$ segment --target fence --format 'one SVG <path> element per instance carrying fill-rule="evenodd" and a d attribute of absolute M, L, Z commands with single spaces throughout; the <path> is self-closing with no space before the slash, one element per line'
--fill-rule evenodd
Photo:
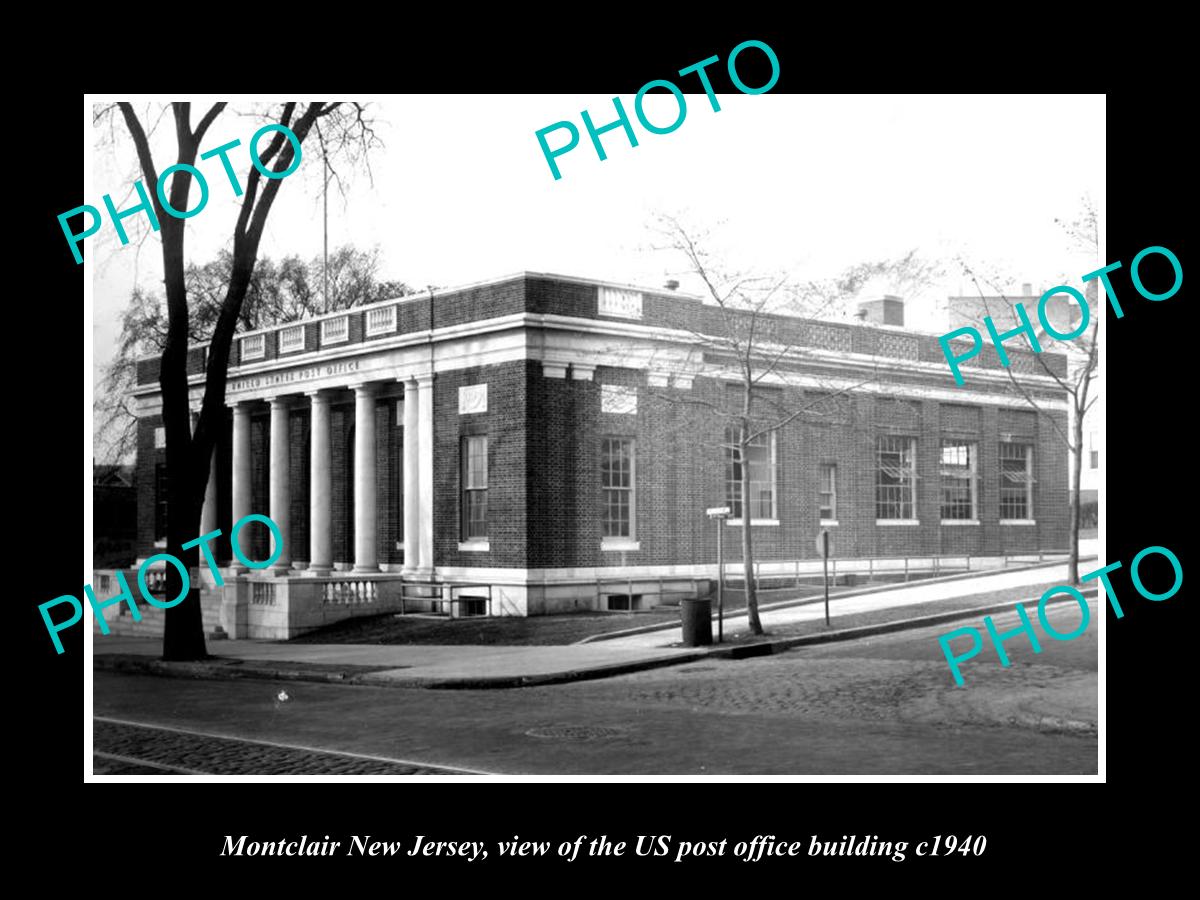
<path fill-rule="evenodd" d="M 432 613 L 453 616 L 456 603 L 461 616 L 464 603 L 471 604 L 468 608 L 473 610 L 476 603 L 483 602 L 485 610 L 481 613 L 470 612 L 469 615 L 491 616 L 493 605 L 493 585 L 485 583 L 461 582 L 420 583 L 416 582 L 404 582 L 400 589 L 400 598 L 401 614 L 408 614 L 407 603 L 416 601 L 422 604 L 429 603 Z M 458 592 L 465 589 L 486 591 L 486 597 L 475 595 L 462 597 Z"/>
<path fill-rule="evenodd" d="M 930 556 L 891 558 L 842 559 L 829 558 L 829 574 L 832 581 L 849 575 L 864 576 L 869 581 L 879 577 L 902 577 L 905 583 L 918 574 L 924 578 L 967 572 L 1006 569 L 1011 565 L 1029 565 L 1064 558 L 1069 554 L 1066 550 L 1040 550 L 1035 553 L 980 557 L 962 556 Z M 762 582 L 765 577 L 772 580 L 790 580 L 797 588 L 803 579 L 823 578 L 822 560 L 807 559 L 790 561 L 755 561 L 754 568 L 756 584 Z M 741 563 L 726 563 L 726 583 L 745 584 Z"/>
<path fill-rule="evenodd" d="M 701 583 L 707 590 L 712 579 L 704 578 L 677 576 L 635 577 L 629 576 L 621 579 L 599 579 L 596 583 L 596 609 L 612 608 L 603 603 L 605 597 L 622 596 L 627 598 L 628 610 L 635 611 L 634 596 L 650 596 L 659 598 L 655 606 L 668 605 L 668 601 L 663 598 L 674 597 L 684 599 L 698 596 Z M 612 585 L 624 590 L 606 590 L 604 585 Z"/>

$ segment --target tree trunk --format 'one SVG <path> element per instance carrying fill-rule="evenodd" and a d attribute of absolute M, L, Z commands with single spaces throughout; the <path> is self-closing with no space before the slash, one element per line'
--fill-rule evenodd
<path fill-rule="evenodd" d="M 750 506 L 750 480 L 746 440 L 749 430 L 743 427 L 739 444 L 739 453 L 741 464 L 741 490 L 742 552 L 746 601 L 749 625 L 752 635 L 763 635 L 763 630 L 757 608 L 757 590 L 754 566 L 751 523 L 752 513 Z"/>
<path fill-rule="evenodd" d="M 1074 425 L 1074 450 L 1072 462 L 1072 498 L 1070 508 L 1070 546 L 1068 584 L 1077 584 L 1079 580 L 1079 558 L 1081 495 L 1081 476 L 1084 447 L 1082 439 L 1083 431 L 1083 412 L 1077 408 Z"/>
<path fill-rule="evenodd" d="M 199 536 L 199 508 L 193 503 L 181 504 L 187 515 L 177 516 L 168 514 L 168 553 L 179 559 L 188 570 L 190 585 L 187 595 L 180 603 L 167 609 L 165 613 L 163 648 L 163 659 L 170 661 L 191 661 L 207 658 L 207 652 L 203 629 L 202 613 L 198 581 L 200 560 L 198 548 L 194 547 L 184 551 L 181 546 Z M 183 578 L 175 566 L 168 564 L 165 599 L 169 602 L 180 595 Z M 171 503 L 169 498 L 169 511 L 182 508 Z"/>
<path fill-rule="evenodd" d="M 169 219 L 161 224 L 166 294 L 170 312 L 168 334 L 161 362 L 160 381 L 167 446 L 166 453 L 168 495 L 168 553 L 181 561 L 191 576 L 199 561 L 198 548 L 182 551 L 182 545 L 198 538 L 202 492 L 195 489 L 196 445 L 192 435 L 187 368 L 188 346 L 186 288 L 184 278 L 184 235 L 182 221 Z M 184 600 L 165 611 L 162 659 L 172 661 L 200 660 L 207 656 L 203 630 L 199 592 L 193 581 Z M 182 592 L 182 576 L 174 565 L 167 564 L 166 599 L 171 601 Z"/>

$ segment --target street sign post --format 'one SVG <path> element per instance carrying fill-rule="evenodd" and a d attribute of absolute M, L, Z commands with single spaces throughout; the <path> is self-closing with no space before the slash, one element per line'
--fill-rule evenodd
<path fill-rule="evenodd" d="M 823 557 L 824 579 L 824 589 L 825 621 L 827 628 L 830 624 L 829 605 L 829 584 L 828 561 L 831 551 L 831 536 L 828 529 L 822 529 L 819 533 L 816 540 L 816 550 Z"/>
<path fill-rule="evenodd" d="M 730 507 L 715 507 L 706 509 L 706 515 L 710 518 L 716 520 L 717 526 L 718 578 L 717 592 L 718 602 L 718 643 L 723 642 L 723 530 L 722 523 L 724 519 L 728 518 L 731 512 Z"/>

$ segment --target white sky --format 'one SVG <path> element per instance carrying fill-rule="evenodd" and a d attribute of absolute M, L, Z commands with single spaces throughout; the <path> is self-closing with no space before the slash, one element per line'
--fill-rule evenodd
<path fill-rule="evenodd" d="M 374 182 L 356 175 L 346 201 L 330 200 L 330 245 L 381 246 L 384 278 L 448 287 L 527 269 L 659 286 L 678 262 L 644 250 L 647 224 L 656 210 L 678 213 L 705 227 L 721 222 L 721 247 L 743 266 L 788 267 L 813 278 L 834 275 L 848 265 L 918 249 L 930 258 L 960 255 L 1011 274 L 1010 285 L 1073 283 L 1095 266 L 1075 253 L 1053 219 L 1076 217 L 1081 196 L 1089 192 L 1103 215 L 1105 179 L 1104 96 L 823 96 L 718 94 L 722 111 L 713 113 L 704 94 L 689 94 L 687 120 L 671 135 L 651 135 L 635 120 L 632 96 L 621 95 L 640 142 L 632 149 L 620 128 L 602 136 L 609 160 L 598 161 L 578 114 L 587 108 L 598 126 L 615 118 L 611 95 L 380 96 L 372 106 L 385 147 L 373 159 Z M 87 242 L 94 274 L 96 370 L 114 354 L 118 314 L 136 283 L 151 288 L 162 281 L 158 236 L 122 247 L 109 221 Z M 314 151 L 285 182 L 268 222 L 261 255 L 311 257 L 322 250 L 321 169 Z M 208 206 L 188 222 L 188 260 L 207 261 L 227 242 L 239 207 L 218 161 L 200 162 L 212 190 Z M 128 194 L 135 172 L 131 142 L 118 124 L 115 143 L 96 151 L 89 195 L 79 201 L 102 208 L 102 194 L 111 193 L 119 208 L 134 205 Z M 955 274 L 918 297 L 907 297 L 906 324 L 914 329 L 943 332 L 943 319 L 935 304 L 970 285 Z M 202 152 L 239 137 L 243 144 L 230 154 L 243 185 L 250 166 L 247 147 L 256 123 L 226 110 L 201 145 Z M 581 145 L 558 159 L 563 179 L 553 180 L 534 132 L 564 118 L 581 129 Z M 645 106 L 651 122 L 666 124 L 676 116 L 675 100 L 664 93 Z M 165 121 L 158 135 L 158 169 L 168 165 L 171 130 Z M 566 138 L 560 130 L 548 137 L 553 147 Z M 194 121 L 204 106 L 195 98 Z"/>

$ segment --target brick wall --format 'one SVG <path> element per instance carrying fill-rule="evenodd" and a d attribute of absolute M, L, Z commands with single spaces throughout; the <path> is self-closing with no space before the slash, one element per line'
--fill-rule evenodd
<path fill-rule="evenodd" d="M 519 361 L 438 374 L 434 382 L 434 538 L 436 563 L 443 566 L 544 568 L 692 564 L 714 559 L 716 527 L 702 511 L 726 503 L 722 422 L 702 405 L 727 402 L 729 388 L 699 377 L 691 390 L 649 386 L 646 372 L 598 365 L 592 379 L 546 378 L 538 361 Z M 833 398 L 782 428 L 776 439 L 778 525 L 754 527 L 756 553 L 763 560 L 815 556 L 820 465 L 837 464 L 838 525 L 833 527 L 835 553 L 841 556 L 991 553 L 1066 547 L 1067 454 L 1049 418 L 1032 411 L 971 404 L 972 395 L 986 388 L 969 377 L 956 404 L 923 399 Z M 598 318 L 597 285 L 519 275 L 502 283 L 439 294 L 431 306 L 420 298 L 398 304 L 397 334 L 434 327 L 444 327 L 519 312 Z M 765 317 L 761 335 L 824 349 L 945 363 L 935 337 L 840 323 L 801 323 L 780 317 Z M 400 385 L 387 385 L 376 403 L 379 562 L 403 563 L 403 427 L 396 408 Z M 633 438 L 636 442 L 635 535 L 639 550 L 601 550 L 599 446 L 604 436 Z M 917 438 L 918 525 L 878 526 L 875 521 L 876 437 L 883 431 Z M 353 394 L 343 390 L 332 399 L 333 555 L 335 562 L 353 564 Z M 979 443 L 979 525 L 940 525 L 940 442 L 947 434 Z M 460 550 L 460 440 L 472 433 L 488 435 L 488 549 L 484 552 Z M 998 447 L 1003 434 L 1034 444 L 1036 477 L 1033 526 L 999 525 Z M 289 417 L 292 559 L 308 559 L 309 448 L 307 404 L 300 400 Z M 152 444 L 159 417 L 146 417 L 138 425 L 138 553 L 154 552 L 154 463 L 163 455 Z M 643 292 L 643 324 L 717 326 L 715 308 L 666 292 Z M 269 511 L 269 417 L 264 403 L 253 414 L 251 430 L 253 511 Z M 638 388 L 637 415 L 603 413 L 600 398 L 604 383 Z M 488 412 L 459 415 L 458 388 L 487 382 Z M 902 372 L 882 376 L 898 394 L 931 384 L 930 373 Z M 230 453 L 226 434 L 219 462 L 222 528 L 227 529 Z M 779 390 L 779 407 L 785 411 L 821 400 L 817 391 Z M 248 549 L 255 559 L 267 555 L 266 529 L 251 528 Z M 349 321 L 349 345 L 364 341 L 363 313 L 352 312 Z M 739 529 L 726 527 L 728 559 L 740 559 Z M 157 359 L 138 363 L 139 383 L 157 380 Z M 317 349 L 319 324 L 305 325 L 306 350 Z M 996 353 L 987 349 L 976 362 L 993 367 Z M 277 333 L 266 341 L 268 360 L 277 350 Z M 951 381 L 948 368 L 936 383 Z"/>
<path fill-rule="evenodd" d="M 806 414 L 779 430 L 776 439 L 776 481 L 778 525 L 753 526 L 755 555 L 762 560 L 816 557 L 815 539 L 820 528 L 818 496 L 821 463 L 837 464 L 838 526 L 831 526 L 837 556 L 896 556 L 1009 553 L 1066 546 L 1066 455 L 1049 422 L 1031 411 L 862 396 L 835 402 L 829 411 Z M 529 566 L 535 568 L 691 564 L 715 558 L 715 525 L 704 516 L 704 508 L 726 504 L 721 419 L 702 413 L 701 403 L 720 403 L 726 387 L 698 378 L 691 392 L 648 387 L 642 372 L 598 367 L 592 382 L 545 377 L 536 368 L 529 372 Z M 600 441 L 606 436 L 635 438 L 636 539 L 641 549 L 622 553 L 601 551 Z M 881 433 L 915 437 L 917 450 L 916 525 L 876 525 L 876 440 Z M 940 461 L 942 435 L 969 439 L 978 444 L 978 525 L 942 526 Z M 1035 444 L 1035 526 L 999 525 L 998 449 L 1001 432 Z M 600 384 L 638 385 L 639 397 L 637 415 L 613 415 L 600 412 Z M 820 398 L 788 388 L 779 401 L 778 408 L 793 411 Z M 741 558 L 740 528 L 725 526 L 727 560 Z M 671 395 L 693 402 L 671 402 Z"/>
<path fill-rule="evenodd" d="M 165 450 L 155 449 L 155 429 L 162 426 L 162 416 L 155 415 L 140 418 L 137 425 L 136 450 L 137 527 L 136 550 L 138 558 L 144 558 L 155 553 L 154 542 L 158 536 L 155 532 L 156 486 L 156 464 L 165 460 Z M 98 532 L 103 523 L 93 523 Z"/>
<path fill-rule="evenodd" d="M 532 540 L 526 541 L 527 509 L 526 431 L 522 424 L 526 419 L 527 368 L 535 364 L 519 361 L 438 374 L 433 383 L 434 409 L 434 552 L 437 565 L 488 567 L 525 567 Z M 461 551 L 461 439 L 467 435 L 487 435 L 488 443 L 487 537 L 491 548 L 487 551 Z M 487 382 L 487 412 L 459 415 L 459 387 Z"/>
<path fill-rule="evenodd" d="M 442 328 L 526 311 L 598 319 L 598 285 L 539 276 L 520 275 L 497 283 L 435 294 L 432 306 L 432 327 Z M 937 336 L 863 325 L 813 321 L 778 315 L 759 315 L 753 326 L 758 339 L 820 349 L 846 351 L 895 359 L 926 362 L 945 367 L 945 377 L 951 376 Z M 643 324 L 724 333 L 726 327 L 718 308 L 668 291 L 643 291 Z M 1023 337 L 1017 337 L 1004 344 L 1015 372 L 1042 374 L 1042 362 L 1058 375 L 1066 374 L 1066 355 L 1050 352 L 1034 355 Z M 430 328 L 431 312 L 428 300 L 417 297 L 398 304 L 397 333 L 403 334 Z M 996 369 L 1001 367 L 995 348 L 985 339 L 981 354 L 961 364 L 965 367 Z M 351 345 L 376 338 L 365 338 L 365 312 L 350 310 L 348 332 Z M 158 359 L 138 361 L 137 384 L 153 384 L 158 378 Z M 266 334 L 264 361 L 278 358 L 278 328 Z M 306 327 L 306 350 L 317 350 L 318 322 Z M 202 371 L 201 348 L 194 348 L 195 360 L 189 354 L 189 375 Z M 240 365 L 240 335 L 236 335 L 231 350 L 231 365 Z M 748 329 L 750 317 L 733 310 L 733 321 Z M 966 385 L 969 390 L 972 380 L 967 374 Z"/>

